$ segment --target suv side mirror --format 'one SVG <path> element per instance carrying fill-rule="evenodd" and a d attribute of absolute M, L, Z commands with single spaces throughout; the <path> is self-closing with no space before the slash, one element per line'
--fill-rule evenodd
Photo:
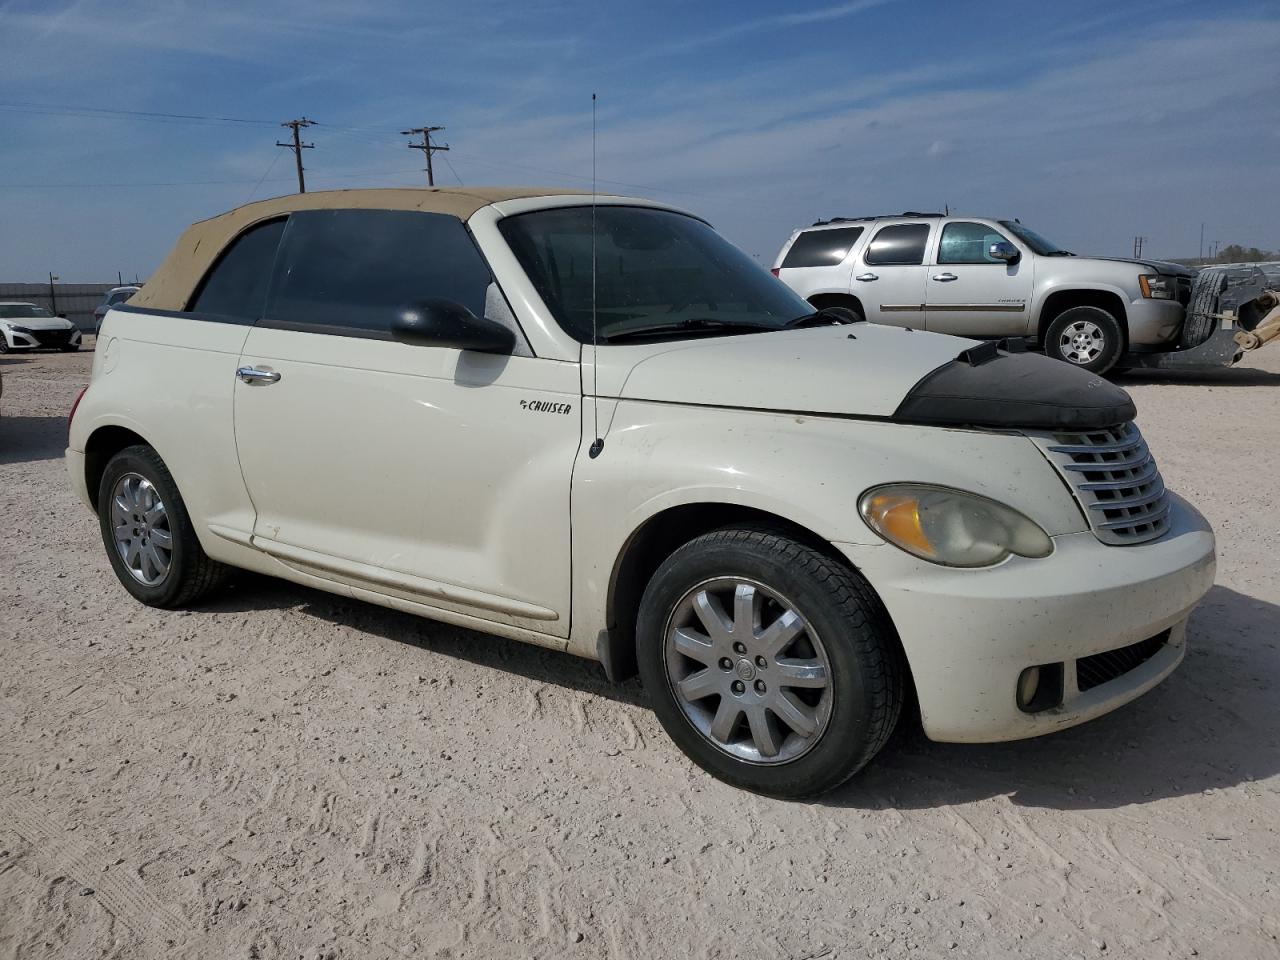
<path fill-rule="evenodd" d="M 988 253 L 991 258 L 1008 263 L 1013 263 L 1020 259 L 1021 254 L 1017 247 L 1006 241 L 998 241 L 990 245 Z"/>
<path fill-rule="evenodd" d="M 400 309 L 390 326 L 390 332 L 393 339 L 409 344 L 429 346 L 452 347 L 456 349 L 499 354 L 510 354 L 515 344 L 515 337 L 511 330 L 495 321 L 474 316 L 465 306 L 449 300 L 431 299 L 411 303 Z"/>

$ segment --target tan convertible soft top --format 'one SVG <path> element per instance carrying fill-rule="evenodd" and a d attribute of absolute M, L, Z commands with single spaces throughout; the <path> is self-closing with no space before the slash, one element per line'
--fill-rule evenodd
<path fill-rule="evenodd" d="M 586 191 L 554 187 L 460 187 L 456 188 L 408 188 L 325 191 L 291 195 L 247 204 L 215 217 L 195 223 L 185 231 L 167 258 L 128 305 L 165 310 L 183 311 L 209 266 L 229 243 L 251 224 L 294 211 L 320 209 L 376 209 L 411 210 L 451 215 L 465 221 L 480 208 L 500 201 L 531 197 L 586 194 Z"/>

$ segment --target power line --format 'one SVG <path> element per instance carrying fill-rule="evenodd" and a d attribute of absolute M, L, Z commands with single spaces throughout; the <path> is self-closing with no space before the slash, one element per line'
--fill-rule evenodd
<path fill-rule="evenodd" d="M 134 119 L 170 122 L 175 121 L 229 123 L 260 125 L 273 125 L 276 121 L 246 118 L 167 113 L 161 112 L 50 104 L 16 101 L 0 102 L 0 109 L 39 115 L 86 117 L 100 117 L 104 119 Z"/>
<path fill-rule="evenodd" d="M 282 155 L 277 151 L 273 156 L 271 162 L 262 176 L 256 183 L 246 198 L 245 203 L 249 202 L 257 191 L 262 185 Z"/>
<path fill-rule="evenodd" d="M 295 154 L 297 176 L 298 180 L 298 193 L 306 192 L 301 150 L 315 147 L 314 143 L 306 144 L 301 143 L 299 129 L 316 125 L 316 122 L 305 117 L 282 123 L 279 125 L 292 128 L 292 143 L 277 141 L 275 145 L 292 149 Z"/>
<path fill-rule="evenodd" d="M 419 134 L 423 137 L 421 143 L 409 142 L 408 148 L 422 150 L 426 158 L 428 181 L 429 186 L 434 186 L 434 178 L 432 160 L 433 153 L 447 151 L 451 148 L 447 145 L 432 145 L 431 140 L 431 133 L 446 129 L 442 126 L 426 126 L 401 131 L 402 135 L 410 135 Z"/>

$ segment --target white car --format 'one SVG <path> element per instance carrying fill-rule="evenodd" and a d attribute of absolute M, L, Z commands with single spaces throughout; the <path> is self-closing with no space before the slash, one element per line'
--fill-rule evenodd
<path fill-rule="evenodd" d="M 12 350 L 51 348 L 74 352 L 81 347 L 82 336 L 78 328 L 65 318 L 54 315 L 45 308 L 29 302 L 0 302 L 0 353 L 7 353 Z"/>
<path fill-rule="evenodd" d="M 771 272 L 816 306 L 843 306 L 874 322 L 972 337 L 1025 339 L 1040 346 L 1047 355 L 1097 373 L 1141 364 L 1152 356 L 1190 346 L 1181 336 L 1195 270 L 1164 261 L 1075 256 L 1016 220 L 915 213 L 887 217 L 837 218 L 794 231 L 779 253 Z"/>
<path fill-rule="evenodd" d="M 926 734 L 941 741 L 996 741 L 1046 734 L 1106 713 L 1157 685 L 1183 659 L 1187 618 L 1215 579 L 1214 534 L 1199 512 L 1164 487 L 1123 390 L 1066 365 L 961 339 L 861 323 L 811 307 L 693 215 L 642 200 L 530 190 L 462 189 L 315 192 L 252 204 L 192 226 L 145 289 L 105 317 L 90 384 L 71 416 L 67 464 L 73 488 L 98 517 L 108 559 L 129 594 L 154 607 L 194 604 L 236 566 L 482 631 L 600 660 L 614 679 L 639 670 L 661 723 L 695 762 L 729 782 L 778 796 L 808 796 L 842 783 L 882 748 L 905 702 L 917 703 Z"/>
<path fill-rule="evenodd" d="M 100 330 L 102 320 L 108 310 L 113 306 L 126 302 L 141 289 L 141 285 L 124 285 L 111 288 L 105 293 L 102 301 L 94 308 L 94 331 L 96 335 Z"/>

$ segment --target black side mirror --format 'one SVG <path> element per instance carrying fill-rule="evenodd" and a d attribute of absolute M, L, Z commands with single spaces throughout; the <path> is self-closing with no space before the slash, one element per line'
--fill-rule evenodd
<path fill-rule="evenodd" d="M 449 347 L 464 350 L 500 354 L 510 354 L 515 346 L 515 336 L 510 329 L 492 320 L 477 317 L 461 304 L 443 299 L 416 301 L 400 309 L 391 324 L 390 333 L 395 340 L 414 345 Z"/>

